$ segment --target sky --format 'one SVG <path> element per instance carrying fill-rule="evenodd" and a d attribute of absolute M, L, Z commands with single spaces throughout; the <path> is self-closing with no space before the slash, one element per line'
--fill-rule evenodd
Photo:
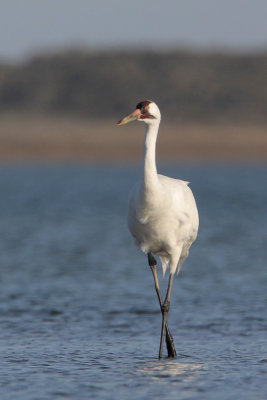
<path fill-rule="evenodd" d="M 221 49 L 235 51 L 254 51 L 262 48 L 267 49 L 267 0 L 113 0 L 0 0 L 0 59 L 13 61 L 20 60 L 47 51 L 56 51 L 76 47 L 93 49 L 128 48 L 168 49 L 173 48 L 188 47 L 200 50 Z"/>

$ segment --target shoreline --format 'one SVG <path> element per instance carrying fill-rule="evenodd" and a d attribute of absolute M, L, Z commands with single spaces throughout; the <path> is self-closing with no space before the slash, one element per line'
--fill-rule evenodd
<path fill-rule="evenodd" d="M 144 127 L 137 122 L 120 128 L 115 125 L 116 121 L 91 121 L 80 118 L 73 118 L 62 116 L 49 116 L 5 113 L 0 116 L 0 162 L 75 162 L 90 163 L 95 162 L 132 164 L 142 161 Z M 185 162 L 196 163 L 200 162 L 239 163 L 267 163 L 267 124 L 241 122 L 237 123 L 167 123 L 163 121 L 160 127 L 157 145 L 157 163 L 174 163 Z"/>

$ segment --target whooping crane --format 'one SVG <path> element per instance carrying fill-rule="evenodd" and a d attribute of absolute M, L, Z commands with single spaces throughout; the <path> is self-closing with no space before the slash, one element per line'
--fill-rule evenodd
<path fill-rule="evenodd" d="M 172 336 L 167 324 L 167 317 L 170 306 L 170 300 L 174 274 L 179 272 L 192 244 L 196 238 L 198 230 L 199 220 L 196 202 L 187 182 L 158 174 L 155 159 L 156 141 L 161 118 L 160 110 L 154 102 L 146 100 L 138 103 L 134 112 L 119 121 L 116 125 L 123 125 L 135 120 L 143 121 L 146 125 L 144 148 L 143 175 L 141 181 L 135 185 L 130 195 L 128 215 L 128 226 L 137 246 L 148 255 L 148 262 L 153 274 L 155 287 L 162 313 L 161 337 L 159 351 L 159 358 L 162 358 L 162 354 L 164 338 L 166 331 L 166 344 L 169 357 L 176 357 L 176 352 Z M 169 281 L 165 301 L 162 300 L 156 268 L 157 264 L 153 254 L 159 256 L 162 264 L 163 274 L 169 267 Z"/>

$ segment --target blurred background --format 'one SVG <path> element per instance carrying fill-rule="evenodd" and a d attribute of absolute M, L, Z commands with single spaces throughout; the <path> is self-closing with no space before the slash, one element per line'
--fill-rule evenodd
<path fill-rule="evenodd" d="M 168 1 L 164 8 L 160 2 L 149 0 L 145 3 L 101 0 L 97 2 L 60 0 L 46 2 L 29 0 L 24 3 L 15 0 L 1 4 L 0 27 L 0 158 L 8 160 L 34 159 L 41 160 L 131 160 L 141 159 L 140 141 L 135 139 L 133 134 L 124 134 L 113 126 L 124 114 L 130 112 L 140 100 L 149 98 L 157 102 L 162 112 L 165 137 L 160 139 L 158 150 L 159 160 L 244 160 L 261 161 L 266 160 L 267 49 L 266 2 L 262 0 L 252 2 L 240 0 L 227 1 L 205 0 L 200 2 L 190 1 Z M 131 130 L 141 130 L 137 123 Z"/>
<path fill-rule="evenodd" d="M 267 2 L 263 0 L 164 0 L 129 1 L 121 0 L 8 0 L 0 4 L 0 347 L 1 351 L 0 378 L 2 399 L 84 399 L 90 397 L 96 399 L 175 399 L 199 399 L 199 392 L 204 399 L 266 398 L 266 276 L 267 242 L 266 219 L 267 190 L 266 179 L 267 141 Z M 169 323 L 179 355 L 177 360 L 157 362 L 161 317 L 146 257 L 133 247 L 126 220 L 128 192 L 140 176 L 144 126 L 138 123 L 118 128 L 116 122 L 134 109 L 138 101 L 151 98 L 160 106 L 162 117 L 157 148 L 158 171 L 164 174 L 189 181 L 199 209 L 200 227 L 198 237 L 174 285 Z M 164 291 L 168 282 L 159 276 Z"/>

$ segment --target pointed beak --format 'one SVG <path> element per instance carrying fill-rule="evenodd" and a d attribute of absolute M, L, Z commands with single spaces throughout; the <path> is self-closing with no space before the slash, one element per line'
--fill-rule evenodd
<path fill-rule="evenodd" d="M 134 112 L 120 120 L 121 121 L 118 121 L 116 125 L 119 126 L 123 125 L 138 119 L 141 114 L 141 113 L 140 109 L 136 109 Z"/>

